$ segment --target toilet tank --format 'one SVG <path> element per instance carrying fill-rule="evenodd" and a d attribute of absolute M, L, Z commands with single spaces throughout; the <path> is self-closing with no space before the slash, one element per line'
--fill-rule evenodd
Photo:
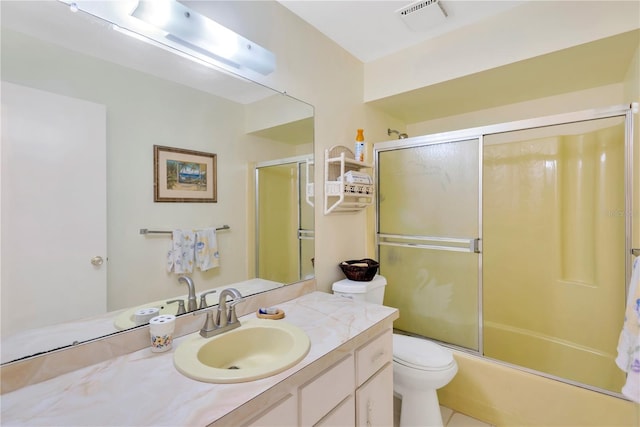
<path fill-rule="evenodd" d="M 363 301 L 376 304 L 382 305 L 384 296 L 384 292 L 387 282 L 385 277 L 377 275 L 370 281 L 354 281 L 347 279 L 342 280 L 334 283 L 332 287 L 333 293 L 337 295 L 359 301 Z"/>

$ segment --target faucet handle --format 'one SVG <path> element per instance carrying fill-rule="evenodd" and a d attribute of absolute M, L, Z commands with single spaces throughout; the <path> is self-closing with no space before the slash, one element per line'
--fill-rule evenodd
<path fill-rule="evenodd" d="M 167 304 L 178 303 L 178 310 L 176 314 L 177 315 L 183 314 L 186 313 L 184 302 L 184 301 L 180 299 L 175 299 L 177 300 L 171 300 L 166 302 Z"/>
<path fill-rule="evenodd" d="M 239 303 L 243 302 L 244 298 L 241 297 L 233 300 L 227 303 L 229 307 L 228 319 L 228 323 L 234 323 L 238 322 L 235 306 Z"/>
<path fill-rule="evenodd" d="M 215 293 L 217 291 L 215 290 L 212 290 L 205 292 L 200 295 L 200 304 L 199 309 L 207 308 L 208 306 L 206 300 L 206 295 Z"/>

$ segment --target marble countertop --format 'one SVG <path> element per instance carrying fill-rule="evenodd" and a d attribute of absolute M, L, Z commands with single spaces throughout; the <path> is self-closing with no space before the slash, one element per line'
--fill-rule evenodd
<path fill-rule="evenodd" d="M 183 376 L 173 367 L 173 351 L 188 336 L 175 339 L 173 349 L 165 353 L 154 353 L 147 348 L 7 393 L 1 396 L 1 425 L 6 426 L 146 426 L 204 426 L 217 420 L 289 377 L 376 324 L 397 314 L 397 309 L 363 303 L 321 292 L 313 292 L 277 306 L 286 312 L 285 320 L 304 329 L 311 341 L 310 351 L 300 363 L 274 376 L 252 382 L 232 384 L 213 384 L 196 381 Z M 255 313 L 241 317 L 240 321 L 255 318 Z"/>

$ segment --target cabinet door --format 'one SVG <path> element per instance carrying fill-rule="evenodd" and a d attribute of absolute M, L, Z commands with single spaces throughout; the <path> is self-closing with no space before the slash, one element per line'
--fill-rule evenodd
<path fill-rule="evenodd" d="M 253 427 L 265 427 L 269 426 L 273 427 L 292 426 L 297 426 L 297 406 L 295 397 L 290 394 L 284 398 L 248 423 L 247 425 Z"/>
<path fill-rule="evenodd" d="M 313 425 L 331 411 L 350 394 L 351 394 L 355 388 L 354 362 L 353 357 L 350 353 L 349 356 L 331 367 L 310 381 L 299 389 L 300 407 L 300 421 L 303 426 L 308 426 Z"/>
<path fill-rule="evenodd" d="M 355 422 L 355 405 L 353 395 L 350 395 L 327 415 L 317 423 L 314 427 L 342 427 L 353 426 Z"/>
<path fill-rule="evenodd" d="M 393 375 L 392 364 L 389 363 L 371 378 L 361 387 L 356 392 L 356 425 L 368 427 L 373 426 L 387 427 L 393 425 Z"/>

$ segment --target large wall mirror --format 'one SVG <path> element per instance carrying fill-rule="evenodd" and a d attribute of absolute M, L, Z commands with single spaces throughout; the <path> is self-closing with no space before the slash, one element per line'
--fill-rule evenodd
<path fill-rule="evenodd" d="M 245 295 L 265 291 L 312 276 L 313 244 L 304 243 L 305 267 L 282 280 L 260 276 L 260 270 L 269 271 L 257 248 L 277 243 L 279 236 L 262 232 L 257 212 L 256 167 L 266 162 L 285 163 L 292 158 L 313 162 L 313 106 L 270 88 L 114 31 L 110 24 L 82 12 L 72 13 L 68 5 L 57 1 L 1 1 L 2 152 L 1 206 L 2 364 L 138 326 L 132 314 L 138 309 L 154 303 L 168 312 L 177 312 L 178 306 L 165 301 L 186 298 L 189 289 L 178 273 L 170 270 L 167 254 L 174 241 L 174 230 L 203 230 L 215 227 L 219 266 L 208 269 L 195 266 L 190 274 L 197 295 L 214 288 L 236 286 Z M 154 145 L 216 155 L 216 203 L 154 202 Z M 265 208 L 271 214 L 297 215 L 301 206 L 271 205 Z M 305 220 L 303 238 L 312 237 L 312 218 Z M 207 296 L 207 305 L 217 304 L 217 293 Z M 140 233 L 144 229 L 161 233 Z"/>

